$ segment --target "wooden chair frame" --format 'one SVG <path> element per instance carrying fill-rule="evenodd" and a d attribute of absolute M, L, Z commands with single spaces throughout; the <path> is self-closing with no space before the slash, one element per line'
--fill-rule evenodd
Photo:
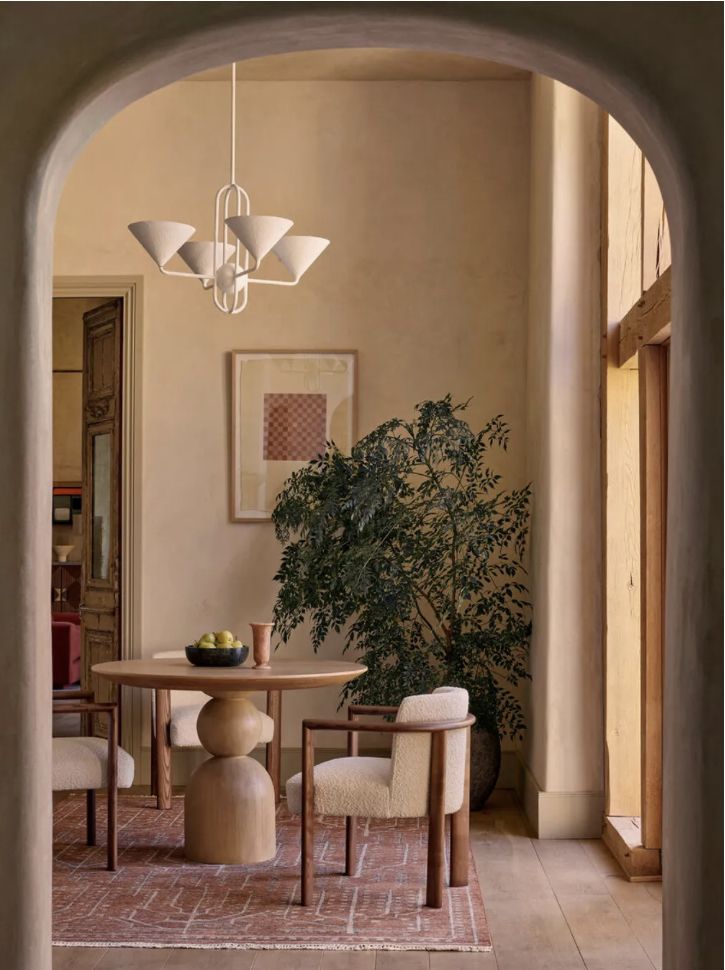
<path fill-rule="evenodd" d="M 151 763 L 151 793 L 156 796 L 158 810 L 170 809 L 172 796 L 170 727 L 171 713 L 170 691 L 166 689 L 155 689 L 154 716 L 152 720 Z M 272 779 L 275 795 L 275 802 L 279 805 L 280 797 L 281 750 L 281 691 L 267 691 L 267 715 L 274 721 L 274 734 L 272 740 L 266 744 L 265 766 Z"/>
<path fill-rule="evenodd" d="M 107 791 L 107 870 L 115 871 L 117 866 L 118 743 L 118 725 L 117 704 L 108 702 L 95 702 L 93 691 L 79 690 L 53 692 L 53 714 L 80 714 L 82 718 L 82 728 L 83 736 L 91 736 L 93 715 L 99 713 L 108 715 Z M 86 827 L 87 845 L 96 846 L 96 789 L 87 789 L 86 794 Z"/>
<path fill-rule="evenodd" d="M 409 733 L 431 733 L 431 753 L 429 775 L 428 839 L 426 905 L 431 908 L 442 908 L 445 859 L 445 799 L 447 731 L 465 729 L 467 737 L 463 802 L 461 808 L 451 816 L 450 885 L 456 887 L 468 885 L 470 785 L 470 732 L 476 718 L 471 714 L 459 721 L 423 722 L 357 721 L 359 715 L 394 715 L 398 707 L 351 705 L 348 710 L 348 720 L 303 720 L 302 732 L 303 767 L 302 778 L 302 906 L 312 905 L 314 889 L 314 731 L 345 731 L 348 735 L 348 756 L 356 756 L 358 752 L 358 736 L 360 732 L 396 734 Z M 346 837 L 345 874 L 353 875 L 356 867 L 357 845 L 357 818 L 348 816 L 346 820 Z"/>

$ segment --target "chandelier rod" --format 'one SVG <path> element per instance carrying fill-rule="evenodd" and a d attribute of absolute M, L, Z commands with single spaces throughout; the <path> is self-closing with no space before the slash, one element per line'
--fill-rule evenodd
<path fill-rule="evenodd" d="M 236 61 L 232 65 L 231 98 L 231 134 L 230 157 L 230 180 L 231 184 L 236 184 L 235 176 L 236 148 Z"/>

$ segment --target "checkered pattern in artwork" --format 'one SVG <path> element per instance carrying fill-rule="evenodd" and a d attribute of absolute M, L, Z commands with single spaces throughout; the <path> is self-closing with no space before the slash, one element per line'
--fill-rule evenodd
<path fill-rule="evenodd" d="M 269 461 L 309 461 L 324 452 L 326 435 L 326 395 L 309 393 L 265 393 L 264 401 L 263 458 Z"/>

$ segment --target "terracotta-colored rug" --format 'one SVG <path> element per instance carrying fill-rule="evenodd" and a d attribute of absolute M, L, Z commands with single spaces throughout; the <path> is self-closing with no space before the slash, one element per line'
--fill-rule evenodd
<path fill-rule="evenodd" d="M 300 819 L 290 816 L 282 804 L 277 814 L 277 855 L 267 862 L 243 867 L 189 864 L 183 856 L 183 798 L 174 798 L 172 810 L 158 813 L 151 798 L 122 795 L 119 804 L 119 865 L 115 874 L 105 870 L 105 804 L 98 799 L 98 847 L 85 846 L 85 797 L 73 795 L 56 806 L 54 817 L 53 939 L 56 945 L 229 948 L 489 950 L 491 943 L 473 858 L 469 888 L 446 889 L 442 910 L 431 910 L 424 906 L 426 862 L 426 820 L 398 820 L 360 825 L 359 864 L 355 877 L 342 876 L 344 856 L 344 820 L 326 818 L 316 824 L 316 906 L 300 907 Z"/>

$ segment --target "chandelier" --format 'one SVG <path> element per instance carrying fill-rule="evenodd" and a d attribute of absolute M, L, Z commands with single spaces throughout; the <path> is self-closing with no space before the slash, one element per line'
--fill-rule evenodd
<path fill-rule="evenodd" d="M 214 305 L 227 314 L 241 313 L 247 305 L 249 283 L 293 287 L 329 244 L 329 240 L 321 237 L 288 234 L 294 221 L 278 216 L 252 215 L 249 195 L 236 180 L 236 64 L 232 64 L 231 82 L 230 181 L 217 191 L 214 208 L 214 241 L 192 240 L 196 227 L 184 223 L 156 220 L 135 221 L 127 227 L 152 258 L 164 276 L 198 279 L 205 290 L 212 290 Z M 289 280 L 262 279 L 255 275 L 264 257 L 270 252 L 274 253 L 293 278 Z M 192 272 L 168 270 L 165 265 L 177 254 Z"/>

